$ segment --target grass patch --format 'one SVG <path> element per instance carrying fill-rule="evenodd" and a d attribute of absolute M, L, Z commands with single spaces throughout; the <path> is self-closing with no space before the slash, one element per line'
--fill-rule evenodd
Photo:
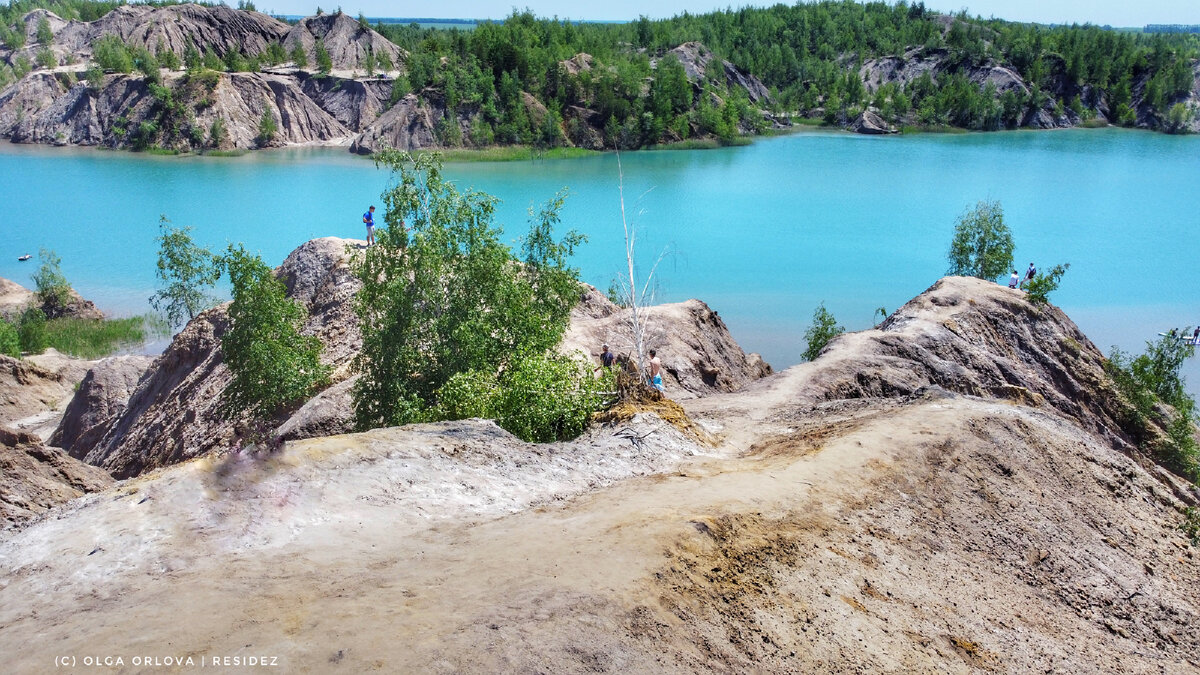
<path fill-rule="evenodd" d="M 201 153 L 204 155 L 211 157 L 238 157 L 243 156 L 249 152 L 248 150 L 240 149 L 233 150 L 212 150 Z"/>
<path fill-rule="evenodd" d="M 126 349 L 134 347 L 145 342 L 148 330 L 153 330 L 153 322 L 144 317 L 98 320 L 65 317 L 47 321 L 45 328 L 46 344 L 61 352 L 86 359 L 95 359 Z"/>
<path fill-rule="evenodd" d="M 901 134 L 933 133 L 938 134 L 965 134 L 970 133 L 968 129 L 946 125 L 903 125 L 899 128 Z"/>
<path fill-rule="evenodd" d="M 434 152 L 441 153 L 444 162 L 497 162 L 551 159 L 569 159 L 585 157 L 602 154 L 601 152 L 579 148 L 555 148 L 543 150 L 522 146 L 495 146 L 481 149 L 441 149 L 413 152 L 417 154 L 421 152 Z"/>
<path fill-rule="evenodd" d="M 821 118 L 793 117 L 791 120 L 793 124 L 803 126 L 826 126 L 825 121 Z"/>
<path fill-rule="evenodd" d="M 746 146 L 752 144 L 753 138 L 745 136 L 737 136 L 730 138 L 707 138 L 689 139 L 671 143 L 646 146 L 646 150 L 707 150 L 728 147 Z"/>
<path fill-rule="evenodd" d="M 145 149 L 143 152 L 150 155 L 173 156 L 181 154 L 179 150 L 171 148 L 164 148 L 157 146 L 152 146 Z"/>
<path fill-rule="evenodd" d="M 1109 126 L 1108 122 L 1099 118 L 1094 118 L 1082 122 L 1079 126 L 1086 128 L 1104 128 Z"/>

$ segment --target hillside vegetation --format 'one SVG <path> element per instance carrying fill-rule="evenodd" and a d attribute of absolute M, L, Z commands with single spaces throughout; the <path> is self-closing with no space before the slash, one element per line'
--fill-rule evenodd
<path fill-rule="evenodd" d="M 932 13 L 921 4 L 825 2 L 606 24 L 539 18 L 526 11 L 469 30 L 422 28 L 416 24 L 375 24 L 336 12 L 287 23 L 244 7 L 157 4 L 133 6 L 78 0 L 24 0 L 0 9 L 0 134 L 21 141 L 185 150 L 243 148 L 317 141 L 346 143 L 361 153 L 383 148 L 525 146 L 629 149 L 694 139 L 732 140 L 804 119 L 861 129 L 882 132 L 906 127 L 986 130 L 1116 124 L 1174 132 L 1200 131 L 1200 35 L 1122 32 L 1091 26 L 1044 26 Z"/>

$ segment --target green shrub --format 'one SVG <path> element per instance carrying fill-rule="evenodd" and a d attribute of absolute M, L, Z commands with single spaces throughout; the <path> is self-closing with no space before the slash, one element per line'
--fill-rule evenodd
<path fill-rule="evenodd" d="M 810 361 L 814 360 L 825 346 L 835 337 L 845 332 L 845 328 L 837 324 L 835 317 L 821 304 L 814 310 L 813 322 L 804 335 L 807 346 L 802 356 L 805 360 Z"/>
<path fill-rule="evenodd" d="M 225 406 L 232 411 L 247 411 L 258 420 L 268 420 L 285 408 L 304 399 L 327 378 L 329 367 L 320 363 L 321 343 L 316 337 L 301 335 L 305 311 L 286 295 L 285 287 L 259 257 L 248 254 L 243 247 L 230 245 L 223 261 L 231 282 L 233 299 L 229 309 L 230 328 L 221 338 L 221 352 L 234 378 L 225 391 Z"/>
<path fill-rule="evenodd" d="M 44 47 L 37 52 L 36 57 L 37 64 L 41 67 L 47 69 L 53 69 L 59 65 L 57 57 L 51 49 L 47 47 Z"/>
<path fill-rule="evenodd" d="M 438 155 L 410 156 L 392 151 L 378 153 L 377 160 L 396 171 L 392 185 L 382 196 L 385 227 L 376 228 L 376 244 L 356 256 L 352 268 L 363 284 L 354 304 L 362 326 L 363 345 L 355 364 L 361 375 L 353 391 L 357 427 L 367 429 L 429 419 L 441 393 L 443 410 L 480 411 L 488 407 L 458 394 L 479 383 L 479 374 L 449 383 L 459 373 L 512 373 L 524 355 L 544 353 L 558 343 L 579 294 L 577 271 L 566 264 L 582 237 L 572 232 L 559 241 L 551 236 L 565 195 L 561 193 L 532 215 L 530 232 L 524 239 L 521 259 L 505 244 L 493 223 L 496 198 L 476 191 L 462 192 L 442 175 Z"/>
<path fill-rule="evenodd" d="M 548 442 L 574 438 L 584 431 L 592 413 L 602 408 L 606 391 L 614 389 L 613 372 L 604 368 L 602 378 L 593 378 L 591 365 L 564 355 L 549 356 L 531 356 L 518 361 L 513 369 L 502 377 L 502 385 L 494 402 L 498 425 L 529 442 Z"/>
<path fill-rule="evenodd" d="M 1149 453 L 1168 469 L 1194 482 L 1200 483 L 1200 450 L 1194 437 L 1196 404 L 1194 399 L 1187 394 L 1185 382 L 1180 373 L 1185 360 L 1193 355 L 1195 348 L 1179 338 L 1187 332 L 1172 330 L 1156 341 L 1147 343 L 1146 353 L 1134 357 L 1114 348 L 1105 365 L 1106 372 L 1128 403 L 1122 422 L 1123 428 L 1143 450 Z M 1158 407 L 1160 402 L 1172 408 L 1168 409 Z M 1163 433 L 1157 433 L 1153 426 L 1158 426 Z"/>
<path fill-rule="evenodd" d="M 69 301 L 70 287 L 61 270 L 61 259 L 53 250 L 39 249 L 40 266 L 32 276 L 38 301 L 53 313 L 65 307 Z"/>
<path fill-rule="evenodd" d="M 116 35 L 110 34 L 102 37 L 93 44 L 93 59 L 103 70 L 124 73 L 130 73 L 134 67 L 134 61 L 129 49 Z"/>
<path fill-rule="evenodd" d="M 307 68 L 308 64 L 307 57 L 305 51 L 301 44 L 297 43 L 292 50 L 290 54 L 290 57 L 295 67 L 299 69 Z"/>
<path fill-rule="evenodd" d="M 20 358 L 21 354 L 21 346 L 20 335 L 17 327 L 4 318 L 0 318 L 0 354 L 4 354 L 16 358 Z"/>
<path fill-rule="evenodd" d="M 46 325 L 47 321 L 45 313 L 39 308 L 32 307 L 25 310 L 21 316 L 18 329 L 19 335 L 19 340 L 21 351 L 32 354 L 41 354 L 48 346 L 47 342 Z"/>
<path fill-rule="evenodd" d="M 314 48 L 314 56 L 318 70 L 321 75 L 327 75 L 331 72 L 333 65 L 331 57 L 326 48 L 322 39 L 317 39 Z"/>
<path fill-rule="evenodd" d="M 1002 207 L 998 201 L 979 201 L 975 207 L 964 212 L 957 220 L 948 258 L 950 266 L 947 274 L 970 276 L 993 280 L 1012 268 L 1014 244 L 1010 229 L 1005 223 Z"/>
<path fill-rule="evenodd" d="M 1184 510 L 1184 519 L 1179 526 L 1180 531 L 1188 538 L 1192 546 L 1196 547 L 1200 547 L 1200 508 L 1188 506 Z"/>
<path fill-rule="evenodd" d="M 439 419 L 452 420 L 474 418 L 488 418 L 493 419 L 497 416 L 496 403 L 501 389 L 495 376 L 472 370 L 454 374 L 438 392 L 438 402 L 435 414 Z"/>
<path fill-rule="evenodd" d="M 191 227 L 174 227 L 166 216 L 161 215 L 159 224 L 160 232 L 156 274 L 161 287 L 149 300 L 151 306 L 161 313 L 171 326 L 182 325 L 191 320 L 199 313 L 216 304 L 217 300 L 207 289 L 211 289 L 220 277 L 219 262 L 209 249 L 196 245 L 190 235 Z"/>
<path fill-rule="evenodd" d="M 257 142 L 261 146 L 265 146 L 273 140 L 277 131 L 277 124 L 269 106 L 263 108 L 264 109 L 259 121 Z"/>
<path fill-rule="evenodd" d="M 102 68 L 95 64 L 88 68 L 84 74 L 84 78 L 87 82 L 90 89 L 95 92 L 101 91 L 104 84 L 104 72 Z"/>
<path fill-rule="evenodd" d="M 1048 304 L 1048 294 L 1058 289 L 1060 279 L 1070 267 L 1069 263 L 1055 266 L 1048 271 L 1038 274 L 1026 284 L 1027 298 L 1030 303 L 1038 306 Z"/>
<path fill-rule="evenodd" d="M 47 16 L 44 15 L 39 18 L 36 28 L 36 38 L 39 43 L 43 45 L 49 45 L 53 40 L 53 34 Z"/>

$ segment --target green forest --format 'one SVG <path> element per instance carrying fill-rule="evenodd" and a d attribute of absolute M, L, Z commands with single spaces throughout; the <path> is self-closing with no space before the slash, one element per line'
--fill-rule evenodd
<path fill-rule="evenodd" d="M 793 121 L 845 125 L 868 109 L 898 128 L 995 130 L 1031 126 L 1035 114 L 1060 126 L 1110 123 L 1182 132 L 1198 112 L 1188 102 L 1200 53 L 1200 34 L 1117 31 L 1089 25 L 1047 26 L 932 13 L 921 3 L 858 3 L 847 0 L 679 15 L 665 20 L 640 19 L 622 24 L 569 22 L 516 11 L 502 22 L 482 22 L 473 30 L 423 28 L 415 24 L 377 23 L 371 27 L 408 53 L 403 64 L 369 62 L 367 77 L 401 67 L 391 83 L 393 104 L 411 92 L 436 101 L 468 124 L 443 123 L 437 133 L 445 146 L 530 145 L 548 147 L 576 144 L 598 131 L 606 148 L 634 148 L 695 138 L 730 140 Z M 200 46 L 186 59 L 134 53 L 118 70 L 172 68 L 250 70 L 304 58 L 274 45 L 264 54 L 216 54 Z M 42 6 L 67 19 L 94 20 L 119 3 L 81 0 L 16 0 L 0 10 L 4 42 L 11 48 L 22 47 L 27 36 L 15 28 L 21 15 Z M 919 76 L 870 86 L 860 72 L 866 62 L 894 56 L 893 68 L 924 60 L 937 65 Z M 715 57 L 704 80 L 693 84 L 669 50 L 689 42 L 701 42 Z M 744 87 L 733 84 L 719 64 L 722 58 L 758 79 L 770 90 L 770 97 L 753 102 Z M 994 66 L 1010 69 L 1024 84 L 1002 90 L 979 73 Z M 34 66 L 27 58 L 0 73 L 0 87 Z M 591 55 L 589 67 L 571 69 L 564 63 L 581 53 Z M 526 94 L 536 99 L 547 112 L 531 116 Z M 328 65 L 302 63 L 325 75 Z"/>

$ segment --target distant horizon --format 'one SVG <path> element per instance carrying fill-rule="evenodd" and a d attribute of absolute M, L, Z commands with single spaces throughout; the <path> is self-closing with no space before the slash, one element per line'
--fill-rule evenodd
<path fill-rule="evenodd" d="M 1116 28 L 1139 28 L 1153 24 L 1200 25 L 1200 5 L 1193 0 L 1144 0 L 1135 6 L 1122 0 L 971 0 L 952 7 L 950 0 L 931 0 L 925 3 L 929 10 L 950 15 L 964 9 L 970 16 L 1047 24 L 1082 24 L 1107 25 Z M 594 15 L 578 16 L 579 5 L 558 0 L 529 0 L 520 5 L 540 17 L 592 22 L 626 22 L 636 20 L 643 14 L 652 19 L 670 18 L 685 12 L 703 14 L 736 6 L 720 0 L 663 0 L 647 11 L 644 4 L 625 0 L 611 0 L 599 8 L 592 8 Z M 487 2 L 483 0 L 445 0 L 438 5 L 446 15 L 415 18 L 416 21 L 468 21 L 503 20 L 518 6 L 510 2 Z M 411 19 L 404 14 L 428 13 L 426 5 L 421 12 L 403 11 L 416 8 L 415 3 L 393 3 L 380 0 L 361 0 L 357 3 L 341 5 L 340 10 L 351 15 L 365 14 L 368 18 Z M 259 11 L 286 16 L 311 16 L 320 4 L 304 0 L 284 0 L 280 2 L 255 2 Z M 770 2 L 737 4 L 736 7 L 767 7 L 776 4 Z M 321 8 L 327 12 L 337 11 L 339 4 Z"/>

